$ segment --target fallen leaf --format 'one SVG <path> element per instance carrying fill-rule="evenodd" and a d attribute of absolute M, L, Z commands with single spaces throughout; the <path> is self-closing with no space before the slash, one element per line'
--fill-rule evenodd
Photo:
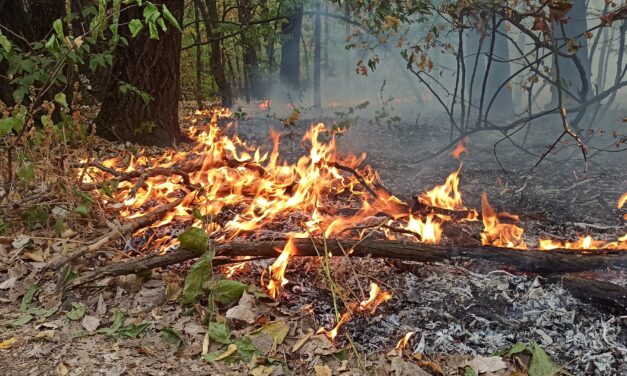
<path fill-rule="evenodd" d="M 493 373 L 500 370 L 507 368 L 507 364 L 503 361 L 501 357 L 497 356 L 487 357 L 481 356 L 477 356 L 466 363 L 465 366 L 469 366 L 479 374 L 482 373 Z"/>
<path fill-rule="evenodd" d="M 292 352 L 295 352 L 303 346 L 310 337 L 314 334 L 314 330 L 310 327 L 307 332 L 294 344 L 292 348 Z"/>
<path fill-rule="evenodd" d="M 12 288 L 15 284 L 17 280 L 17 277 L 11 277 L 1 283 L 0 284 L 0 289 L 5 290 L 3 289 L 8 289 Z"/>
<path fill-rule="evenodd" d="M 70 311 L 66 313 L 66 316 L 71 320 L 75 321 L 80 319 L 84 316 L 86 311 L 86 307 L 83 304 L 74 302 L 71 306 L 72 306 L 71 310 Z"/>
<path fill-rule="evenodd" d="M 91 333 L 95 332 L 100 324 L 100 320 L 96 317 L 87 315 L 83 317 L 82 323 L 83 329 L 84 327 L 87 332 Z"/>
<path fill-rule="evenodd" d="M 31 242 L 31 238 L 29 236 L 23 235 L 18 235 L 12 243 L 12 247 L 13 246 L 15 250 L 20 251 L 24 248 Z"/>
<path fill-rule="evenodd" d="M 38 262 L 42 262 L 46 261 L 44 259 L 43 250 L 39 249 L 32 251 L 27 251 L 23 253 L 23 258 L 28 259 L 32 261 Z"/>
<path fill-rule="evenodd" d="M 275 321 L 266 323 L 263 327 L 251 333 L 250 337 L 253 337 L 265 334 L 269 335 L 273 340 L 274 344 L 278 345 L 282 343 L 287 335 L 289 331 L 289 325 L 283 321 Z"/>
<path fill-rule="evenodd" d="M 541 346 L 534 342 L 531 345 L 531 350 L 532 356 L 528 372 L 529 376 L 552 376 L 557 374 L 563 369 L 558 365 L 552 361 L 548 355 Z"/>
<path fill-rule="evenodd" d="M 60 362 L 55 369 L 56 373 L 60 376 L 64 376 L 68 375 L 69 371 L 68 369 L 63 362 Z"/>
<path fill-rule="evenodd" d="M 39 331 L 35 337 L 35 338 L 40 339 L 50 340 L 55 337 L 56 331 L 57 330 L 51 329 L 47 329 L 49 330 Z"/>
<path fill-rule="evenodd" d="M 273 366 L 258 365 L 251 370 L 249 374 L 251 376 L 269 376 L 273 374 L 275 369 Z"/>
<path fill-rule="evenodd" d="M 237 306 L 228 309 L 225 315 L 226 319 L 241 321 L 250 324 L 254 323 L 258 315 L 258 309 L 254 306 L 255 298 L 251 295 L 245 292 L 244 292 L 241 297 Z"/>
<path fill-rule="evenodd" d="M 332 376 L 332 372 L 331 368 L 326 365 L 315 365 L 314 368 L 316 376 Z"/>
<path fill-rule="evenodd" d="M 226 358 L 233 354 L 237 351 L 237 346 L 234 344 L 229 344 L 227 350 L 219 355 L 215 357 L 210 356 L 213 354 L 208 354 L 205 358 L 205 360 L 210 361 L 218 361 Z"/>
<path fill-rule="evenodd" d="M 17 342 L 17 338 L 15 337 L 11 337 L 7 339 L 0 342 L 0 350 L 7 350 L 13 347 L 13 345 Z"/>

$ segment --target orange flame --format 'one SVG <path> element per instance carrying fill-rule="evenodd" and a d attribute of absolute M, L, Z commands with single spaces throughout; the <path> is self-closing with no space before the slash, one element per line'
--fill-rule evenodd
<path fill-rule="evenodd" d="M 481 235 L 482 245 L 491 245 L 499 247 L 526 249 L 526 246 L 522 238 L 524 231 L 523 229 L 513 224 L 501 223 L 499 217 L 503 217 L 518 221 L 518 217 L 514 215 L 504 212 L 497 214 L 489 203 L 485 191 L 482 195 L 482 217 L 484 229 Z"/>
<path fill-rule="evenodd" d="M 401 351 L 407 348 L 409 344 L 410 337 L 411 338 L 415 333 L 414 331 L 410 331 L 404 335 L 404 337 L 399 340 L 395 348 L 396 350 Z"/>
<path fill-rule="evenodd" d="M 288 280 L 284 278 L 285 271 L 287 266 L 290 255 L 296 253 L 297 250 L 295 245 L 294 238 L 290 236 L 280 255 L 268 269 L 269 281 L 266 287 L 270 296 L 276 300 L 280 295 L 280 291 L 281 287 L 288 283 Z M 263 275 L 262 277 L 262 285 L 263 283 Z"/>
<path fill-rule="evenodd" d="M 270 110 L 269 109 L 270 107 L 272 103 L 273 102 L 269 99 L 267 99 L 263 101 L 258 105 L 259 110 L 264 111 Z"/>
<path fill-rule="evenodd" d="M 461 194 L 458 189 L 459 184 L 459 180 L 458 176 L 461 168 L 451 173 L 447 178 L 444 185 L 437 185 L 432 189 L 420 195 L 418 200 L 427 205 L 450 210 L 467 210 L 463 204 Z"/>
<path fill-rule="evenodd" d="M 369 311 L 372 316 L 375 312 L 377 307 L 382 303 L 392 298 L 392 294 L 388 292 L 381 291 L 380 287 L 376 283 L 372 282 L 371 285 L 371 289 L 369 293 L 369 298 L 361 302 L 358 307 L 360 311 Z"/>

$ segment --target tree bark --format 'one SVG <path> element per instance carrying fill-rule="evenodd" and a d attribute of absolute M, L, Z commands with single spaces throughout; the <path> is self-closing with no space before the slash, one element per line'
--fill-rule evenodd
<path fill-rule="evenodd" d="M 288 88 L 292 90 L 300 90 L 300 46 L 302 31 L 303 6 L 299 4 L 294 6 L 289 12 L 287 18 L 287 22 L 282 25 L 282 38 L 281 51 L 280 74 L 280 82 Z"/>
<path fill-rule="evenodd" d="M 128 39 L 129 45 L 116 50 L 112 73 L 115 79 L 108 88 L 102 102 L 101 109 L 96 119 L 97 133 L 106 139 L 136 142 L 140 144 L 166 146 L 182 138 L 178 120 L 178 106 L 180 95 L 180 70 L 179 66 L 181 42 L 181 33 L 170 25 L 167 32 L 160 33 L 158 41 L 151 39 L 145 29 L 135 38 L 131 38 L 127 27 L 120 28 L 121 34 Z M 165 4 L 181 23 L 183 15 L 184 0 L 158 0 L 155 4 Z M 124 94 L 119 87 L 120 82 L 128 83 L 149 94 L 154 99 L 146 102 L 138 94 L 128 91 Z M 134 7 L 120 14 L 120 23 L 124 24 L 136 18 L 141 18 L 141 9 Z"/>
<path fill-rule="evenodd" d="M 314 109 L 321 109 L 321 7 L 320 0 L 316 0 L 315 6 L 314 25 Z"/>
<path fill-rule="evenodd" d="M 234 100 L 233 91 L 231 85 L 226 76 L 222 53 L 221 39 L 220 41 L 221 33 L 216 32 L 217 23 L 220 19 L 218 13 L 217 0 L 207 0 L 203 2 L 202 0 L 195 0 L 205 24 L 206 39 L 210 41 L 209 69 L 218 89 L 218 94 L 221 99 L 221 104 L 226 107 L 232 107 Z"/>

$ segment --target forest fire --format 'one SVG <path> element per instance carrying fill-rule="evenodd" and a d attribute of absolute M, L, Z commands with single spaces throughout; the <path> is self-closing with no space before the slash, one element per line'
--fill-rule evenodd
<path fill-rule="evenodd" d="M 294 237 L 361 238 L 368 227 L 358 231 L 360 224 L 378 218 L 384 219 L 384 228 L 379 227 L 381 237 L 436 245 L 442 242 L 444 227 L 458 221 L 479 220 L 479 212 L 465 207 L 459 187 L 460 168 L 450 174 L 445 182 L 419 195 L 417 199 L 425 211 L 413 213 L 409 206 L 383 188 L 376 172 L 369 167 L 359 168 L 366 155 L 337 157 L 334 137 L 325 142 L 320 139 L 330 131 L 321 123 L 310 127 L 302 139 L 308 153 L 293 164 L 281 162 L 279 152 L 280 134 L 272 132 L 273 148 L 269 153 L 248 145 L 236 135 L 228 136 L 218 124 L 218 119 L 231 117 L 230 111 L 220 109 L 212 112 L 200 112 L 193 116 L 189 135 L 196 143 L 188 150 L 168 151 L 160 155 L 143 154 L 124 163 L 123 158 L 117 157 L 90 166 L 83 175 L 83 185 L 101 188 L 101 192 L 108 187 L 112 178 L 121 182 L 101 198 L 106 202 L 121 208 L 120 214 L 127 219 L 138 219 L 151 214 L 150 208 L 160 205 L 174 205 L 159 220 L 137 231 L 134 236 L 144 236 L 150 228 L 151 234 L 143 248 L 160 251 L 172 249 L 179 241 L 166 230 L 157 237 L 155 231 L 174 222 L 185 221 L 203 229 L 212 243 L 223 243 L 239 237 L 259 236 L 270 229 L 281 228 L 283 223 L 296 221 L 297 230 L 291 225 L 287 242 L 280 255 L 269 269 L 267 288 L 272 298 L 279 299 L 281 287 L 287 282 L 284 273 L 291 254 L 296 251 Z M 495 212 L 484 193 L 482 197 L 481 218 L 484 226 L 480 236 L 482 245 L 520 249 L 528 249 L 517 215 Z M 573 242 L 560 242 L 544 239 L 538 241 L 538 250 L 569 249 L 627 249 L 627 235 L 610 242 L 595 240 L 588 234 Z M 373 310 L 389 297 L 385 293 L 379 294 L 374 287 L 369 300 L 360 306 Z M 627 200 L 627 195 L 623 193 L 618 202 L 619 209 Z M 239 267 L 231 267 L 229 274 L 234 274 Z"/>

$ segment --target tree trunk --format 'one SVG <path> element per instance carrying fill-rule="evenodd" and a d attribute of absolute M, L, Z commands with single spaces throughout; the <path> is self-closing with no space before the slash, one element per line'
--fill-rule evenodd
<path fill-rule="evenodd" d="M 294 90 L 300 90 L 300 44 L 302 32 L 303 5 L 296 5 L 290 11 L 287 17 L 287 22 L 282 25 L 282 39 L 281 52 L 280 75 L 280 82 L 288 88 Z"/>
<path fill-rule="evenodd" d="M 314 109 L 321 109 L 321 7 L 320 0 L 316 0 L 315 6 L 314 25 Z"/>
<path fill-rule="evenodd" d="M 262 99 L 264 95 L 262 83 L 260 79 L 260 69 L 256 45 L 254 39 L 249 36 L 247 32 L 241 33 L 242 55 L 242 60 L 244 68 L 246 97 L 247 103 L 251 98 Z M 239 22 L 246 28 L 252 20 L 254 16 L 256 6 L 245 0 L 239 0 L 238 13 Z"/>
<path fill-rule="evenodd" d="M 507 78 L 511 75 L 509 62 L 500 62 L 509 60 L 509 55 L 508 40 L 504 36 L 496 33 L 494 53 L 489 58 L 498 60 L 492 62 L 493 66 L 488 79 L 488 92 L 487 101 L 490 101 L 496 90 L 503 82 Z M 492 107 L 492 111 L 504 115 L 511 114 L 514 109 L 512 94 L 513 86 L 509 84 L 508 88 L 501 89 L 496 98 Z M 503 21 L 498 28 L 498 32 L 506 33 Z M 496 24 L 491 27 L 495 28 Z M 492 31 L 497 33 L 497 30 Z"/>
<path fill-rule="evenodd" d="M 121 34 L 128 39 L 130 45 L 116 49 L 112 73 L 118 82 L 113 82 L 109 87 L 102 102 L 101 109 L 96 119 L 97 134 L 107 139 L 135 142 L 146 145 L 169 145 L 181 138 L 181 134 L 178 121 L 178 106 L 180 95 L 180 80 L 179 63 L 181 43 L 181 33 L 170 25 L 167 32 L 160 34 L 158 40 L 150 39 L 147 31 L 143 31 L 135 38 L 131 38 L 127 28 L 120 28 Z M 165 4 L 181 23 L 183 13 L 183 0 L 158 0 L 155 4 Z M 145 102 L 141 96 L 130 91 L 121 92 L 119 82 L 128 83 L 149 94 L 153 99 Z M 124 24 L 136 18 L 141 18 L 141 9 L 134 7 L 120 14 L 120 23 Z"/>
<path fill-rule="evenodd" d="M 202 83 L 202 46 L 200 45 L 195 46 L 196 52 L 196 91 L 195 95 L 198 109 L 201 110 L 205 107 L 203 106 Z M 195 3 L 194 8 L 194 14 L 195 20 L 194 25 L 195 29 L 195 39 L 197 43 L 200 42 L 200 18 L 198 6 Z"/>
<path fill-rule="evenodd" d="M 569 91 L 580 94 L 584 84 L 581 79 L 590 81 L 590 63 L 588 49 L 588 41 L 584 36 L 576 37 L 584 33 L 587 29 L 587 12 L 586 1 L 574 1 L 572 9 L 567 13 L 568 23 L 562 24 L 556 22 L 552 24 L 554 33 L 558 46 L 568 42 L 568 45 L 559 50 L 572 55 L 576 55 L 583 67 L 583 78 L 573 59 L 565 57 L 559 57 L 560 78 Z M 552 86 L 552 95 L 553 103 L 557 103 L 557 89 Z M 581 98 L 583 102 L 587 98 Z"/>
<path fill-rule="evenodd" d="M 205 28 L 207 40 L 211 41 L 210 45 L 209 66 L 211 74 L 218 88 L 218 95 L 220 96 L 222 105 L 226 107 L 231 107 L 234 102 L 233 91 L 231 85 L 226 76 L 222 55 L 221 42 L 220 38 L 222 34 L 214 31 L 218 26 L 217 22 L 221 19 L 218 16 L 217 0 L 206 0 L 203 4 L 203 0 L 195 0 L 205 24 Z"/>

